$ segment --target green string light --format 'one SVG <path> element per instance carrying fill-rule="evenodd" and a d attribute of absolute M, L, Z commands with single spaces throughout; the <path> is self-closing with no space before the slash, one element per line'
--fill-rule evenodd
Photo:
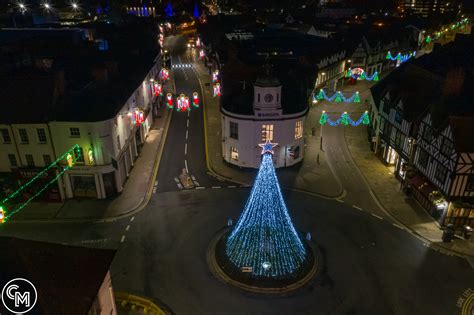
<path fill-rule="evenodd" d="M 12 211 L 8 211 L 4 210 L 4 218 L 2 223 L 6 222 L 10 217 L 21 210 L 29 204 L 32 200 L 38 196 L 48 188 L 55 182 L 60 178 L 60 176 L 75 165 L 77 160 L 80 160 L 81 156 L 81 151 L 79 146 L 80 145 L 76 144 L 67 151 L 60 157 L 24 184 L 20 186 L 17 190 L 5 198 L 0 204 L 4 205 L 13 198 L 17 196 L 24 190 L 33 184 L 37 180 L 44 175 L 51 169 L 55 166 L 59 166 L 61 170 L 55 177 L 46 184 L 38 191 L 29 198 L 18 207 Z M 71 163 L 65 166 L 58 165 L 59 162 L 65 159 L 68 163 L 71 158 Z M 4 209 L 1 205 L 0 208 Z"/>

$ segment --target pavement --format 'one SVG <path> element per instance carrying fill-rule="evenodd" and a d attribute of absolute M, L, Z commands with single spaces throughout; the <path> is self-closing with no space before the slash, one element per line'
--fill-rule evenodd
<path fill-rule="evenodd" d="M 327 158 L 326 153 L 319 150 L 320 140 L 318 132 L 319 128 L 318 122 L 319 118 L 315 112 L 311 111 L 307 117 L 305 123 L 306 129 L 304 134 L 305 142 L 304 162 L 294 166 L 276 170 L 282 188 L 298 190 L 324 197 L 334 198 L 343 195 L 343 189 L 327 163 Z M 194 65 L 202 87 L 204 97 L 204 101 L 207 150 L 207 161 L 210 171 L 227 180 L 243 185 L 251 185 L 254 181 L 257 171 L 256 169 L 246 169 L 231 165 L 225 161 L 222 156 L 221 133 L 221 124 L 219 104 L 220 100 L 218 97 L 213 97 L 212 90 L 211 76 L 208 70 L 201 62 L 197 61 Z M 315 131 L 315 135 L 311 135 L 313 127 Z"/>
<path fill-rule="evenodd" d="M 305 154 L 303 163 L 299 166 L 276 170 L 283 189 L 299 190 L 325 197 L 342 199 L 348 196 L 356 208 L 380 209 L 379 214 L 392 220 L 439 248 L 461 255 L 474 256 L 474 237 L 470 240 L 456 239 L 450 243 L 442 243 L 441 238 L 443 232 L 437 222 L 412 198 L 408 197 L 400 191 L 400 182 L 394 177 L 393 172 L 380 161 L 370 149 L 367 134 L 367 127 L 319 126 L 319 118 L 323 109 L 330 113 L 340 113 L 347 110 L 355 120 L 367 109 L 371 98 L 369 89 L 373 82 L 360 81 L 355 85 L 339 86 L 344 93 L 349 95 L 358 90 L 361 96 L 361 104 L 353 104 L 320 102 L 316 105 L 310 105 L 310 110 L 305 123 Z M 223 160 L 221 150 L 221 123 L 219 105 L 219 99 L 212 96 L 211 76 L 202 62 L 196 62 L 195 68 L 201 82 L 204 93 L 208 166 L 212 172 L 228 180 L 241 184 L 252 185 L 257 170 L 242 169 L 231 165 Z M 319 148 L 321 135 L 323 135 L 323 152 Z M 313 127 L 316 135 L 310 134 Z"/>
<path fill-rule="evenodd" d="M 145 139 L 145 143 L 138 157 L 135 161 L 128 178 L 121 193 L 115 198 L 111 200 L 83 199 L 74 199 L 68 200 L 63 203 L 52 203 L 32 202 L 11 218 L 10 223 L 27 222 L 33 221 L 40 222 L 98 221 L 103 220 L 111 220 L 119 218 L 140 210 L 146 204 L 149 199 L 154 186 L 156 186 L 155 180 L 167 131 L 171 116 L 171 112 L 166 110 L 166 106 L 162 106 L 158 111 L 158 115 Z M 174 90 L 173 83 L 171 79 L 164 87 L 165 92 Z"/>

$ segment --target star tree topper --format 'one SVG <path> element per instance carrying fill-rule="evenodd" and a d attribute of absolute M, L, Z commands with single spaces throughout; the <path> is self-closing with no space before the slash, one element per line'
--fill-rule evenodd
<path fill-rule="evenodd" d="M 279 144 L 277 143 L 273 143 L 269 140 L 266 140 L 266 142 L 261 144 L 257 144 L 262 148 L 262 150 L 261 154 L 269 153 L 273 155 L 274 154 L 273 147 L 277 146 Z"/>

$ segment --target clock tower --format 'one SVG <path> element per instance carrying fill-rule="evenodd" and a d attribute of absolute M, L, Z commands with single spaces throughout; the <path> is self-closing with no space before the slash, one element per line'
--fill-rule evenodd
<path fill-rule="evenodd" d="M 254 95 L 253 108 L 255 116 L 262 119 L 273 118 L 279 117 L 282 115 L 281 98 L 281 84 L 278 79 L 270 75 L 265 75 L 257 79 L 254 85 Z"/>

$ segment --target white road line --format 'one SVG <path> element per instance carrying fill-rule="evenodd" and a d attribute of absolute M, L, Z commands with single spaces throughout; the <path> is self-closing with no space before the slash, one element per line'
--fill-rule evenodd
<path fill-rule="evenodd" d="M 189 127 L 189 119 L 187 119 L 187 127 Z"/>
<path fill-rule="evenodd" d="M 363 211 L 363 209 L 355 205 L 352 206 L 352 207 L 357 209 L 361 211 Z"/>
<path fill-rule="evenodd" d="M 185 143 L 185 145 L 184 154 L 187 155 L 187 143 Z"/>
<path fill-rule="evenodd" d="M 159 185 L 158 184 L 158 179 L 157 181 L 156 179 L 154 187 L 155 186 Z"/>
<path fill-rule="evenodd" d="M 128 231 L 130 229 L 130 225 L 127 225 L 126 229 L 124 230 Z"/>
<path fill-rule="evenodd" d="M 120 242 L 123 243 L 125 239 L 125 235 L 122 235 L 121 240 Z"/>
<path fill-rule="evenodd" d="M 186 137 L 185 137 L 187 141 L 188 137 L 188 130 L 186 130 Z"/>
<path fill-rule="evenodd" d="M 201 186 L 197 187 L 194 189 L 205 189 L 205 187 Z"/>
<path fill-rule="evenodd" d="M 188 111 L 187 114 L 188 118 L 190 115 L 190 111 Z"/>
<path fill-rule="evenodd" d="M 183 189 L 183 187 L 181 183 L 178 183 L 177 185 L 179 189 Z"/>
<path fill-rule="evenodd" d="M 233 186 L 228 186 L 228 188 L 236 188 L 236 186 L 232 185 Z"/>
<path fill-rule="evenodd" d="M 196 186 L 200 186 L 199 182 L 194 180 L 195 187 Z"/>
<path fill-rule="evenodd" d="M 132 217 L 130 220 L 130 222 L 133 222 L 135 218 L 136 217 Z"/>
<path fill-rule="evenodd" d="M 344 203 L 344 201 L 339 199 L 335 199 L 339 202 L 342 203 Z"/>
<path fill-rule="evenodd" d="M 178 178 L 176 176 L 174 179 L 176 183 L 179 183 L 180 182 Z"/>
<path fill-rule="evenodd" d="M 218 189 L 222 187 L 220 186 L 213 186 L 210 188 L 214 189 Z"/>
<path fill-rule="evenodd" d="M 195 181 L 196 181 L 196 179 L 194 175 L 191 175 L 192 180 Z"/>
<path fill-rule="evenodd" d="M 381 220 L 383 220 L 383 218 L 373 213 L 371 213 L 371 215 Z"/>
<path fill-rule="evenodd" d="M 405 230 L 405 228 L 404 227 L 394 223 L 392 223 L 392 225 L 400 229 Z"/>
<path fill-rule="evenodd" d="M 188 166 L 186 158 L 184 162 L 185 162 L 185 168 L 187 173 L 189 174 Z"/>
<path fill-rule="evenodd" d="M 156 194 L 156 189 L 157 191 L 156 187 L 154 187 L 153 192 L 153 194 Z"/>

